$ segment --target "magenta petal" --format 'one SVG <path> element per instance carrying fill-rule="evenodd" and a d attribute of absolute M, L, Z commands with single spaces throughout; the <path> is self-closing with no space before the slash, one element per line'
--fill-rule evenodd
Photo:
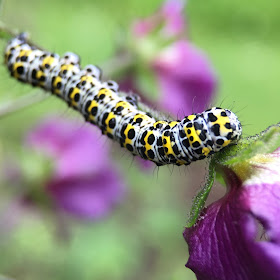
<path fill-rule="evenodd" d="M 189 246 L 190 257 L 186 265 L 195 272 L 199 280 L 248 279 L 279 279 L 280 271 L 280 224 L 279 220 L 280 204 L 280 177 L 278 173 L 275 181 L 271 174 L 268 182 L 262 181 L 259 178 L 252 183 L 246 182 L 242 185 L 235 175 L 230 170 L 229 174 L 230 180 L 230 191 L 225 197 L 214 203 L 204 210 L 203 217 L 196 225 L 189 229 L 185 229 L 184 236 Z M 259 225 L 263 227 L 264 231 L 261 236 L 267 238 L 258 240 Z"/>
<path fill-rule="evenodd" d="M 158 22 L 154 20 L 148 19 L 143 19 L 141 20 L 137 20 L 133 23 L 132 28 L 132 33 L 137 37 L 143 37 L 147 35 L 155 29 L 158 24 Z"/>
<path fill-rule="evenodd" d="M 108 165 L 109 159 L 109 150 L 104 138 L 101 138 L 100 133 L 96 131 L 96 128 L 92 127 L 87 127 L 78 130 L 74 135 L 69 135 L 72 139 L 71 144 L 68 145 L 63 152 L 63 153 L 56 161 L 56 176 L 60 178 L 78 176 L 84 174 L 93 174 L 100 171 Z"/>
<path fill-rule="evenodd" d="M 132 31 L 136 38 L 143 37 L 151 35 L 151 33 L 159 29 L 161 34 L 162 38 L 174 38 L 179 35 L 183 34 L 186 29 L 185 18 L 184 14 L 185 0 L 166 0 L 163 4 L 158 11 L 149 17 L 135 21 L 132 27 Z"/>
<path fill-rule="evenodd" d="M 84 174 L 94 173 L 99 171 L 108 163 L 109 153 L 108 146 L 97 129 L 93 126 L 84 125 L 80 124 L 74 125 L 72 121 L 68 121 L 63 119 L 49 118 L 39 125 L 28 135 L 27 140 L 29 146 L 38 150 L 55 159 L 55 170 L 57 179 L 62 179 L 67 176 L 72 177 Z"/>
<path fill-rule="evenodd" d="M 185 31 L 186 27 L 184 12 L 185 5 L 186 1 L 182 0 L 167 0 L 163 5 L 161 9 L 161 12 L 162 16 L 165 20 L 164 33 L 170 36 L 175 36 L 181 34 Z"/>
<path fill-rule="evenodd" d="M 69 179 L 69 178 L 59 181 L 60 180 L 55 180 L 49 183 L 48 190 L 59 208 L 61 208 L 68 213 L 81 218 L 90 219 L 97 219 L 102 217 L 112 210 L 115 205 L 120 202 L 124 195 L 124 185 L 116 171 L 112 168 L 104 170 L 102 173 L 85 178 L 75 178 Z"/>
<path fill-rule="evenodd" d="M 202 52 L 186 41 L 178 41 L 166 49 L 156 58 L 152 64 L 158 79 L 159 85 L 162 93 L 161 104 L 166 110 L 170 111 L 175 115 L 182 112 L 185 116 L 194 112 L 192 111 L 200 112 L 205 109 L 213 96 L 216 86 L 216 81 L 214 72 L 207 58 Z"/>
<path fill-rule="evenodd" d="M 71 138 L 69 138 L 69 134 L 73 134 L 76 128 L 69 122 L 67 122 L 58 118 L 48 118 L 41 123 L 27 135 L 27 144 L 33 148 L 43 150 L 51 156 L 59 154 L 62 150 L 63 152 L 65 148 L 71 140 Z"/>

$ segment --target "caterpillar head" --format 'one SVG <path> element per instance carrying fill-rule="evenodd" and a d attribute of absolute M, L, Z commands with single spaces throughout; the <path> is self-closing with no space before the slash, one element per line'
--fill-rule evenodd
<path fill-rule="evenodd" d="M 232 131 L 231 140 L 236 142 L 241 138 L 242 132 L 242 127 L 240 122 L 237 117 L 234 113 L 227 109 L 225 109 L 225 111 L 229 119 L 229 121 Z"/>
<path fill-rule="evenodd" d="M 218 107 L 214 107 L 202 113 L 205 121 L 206 121 L 209 133 L 214 144 L 213 149 L 214 151 L 218 151 L 227 146 L 231 144 L 235 144 L 241 138 L 242 130 L 241 124 L 237 117 L 234 113 L 227 109 L 223 109 Z"/>

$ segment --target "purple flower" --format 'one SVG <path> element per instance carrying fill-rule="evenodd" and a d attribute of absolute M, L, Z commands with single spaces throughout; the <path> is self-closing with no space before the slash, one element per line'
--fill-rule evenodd
<path fill-rule="evenodd" d="M 204 53 L 193 45 L 185 40 L 177 41 L 168 47 L 162 50 L 154 60 L 151 65 L 157 79 L 161 94 L 161 97 L 159 103 L 161 107 L 175 115 L 181 114 L 183 117 L 194 112 L 201 112 L 209 105 L 216 87 L 216 81 L 213 69 Z"/>
<path fill-rule="evenodd" d="M 224 168 L 224 173 L 229 190 L 229 192 L 222 198 L 203 210 L 201 219 L 191 228 L 184 229 L 184 237 L 189 246 L 189 252 L 190 256 L 186 266 L 195 272 L 197 279 L 202 280 L 245 279 L 279 279 L 280 271 L 280 224 L 278 215 L 280 211 L 280 149 L 270 154 L 253 156 L 246 165 L 237 166 L 232 169 Z"/>
<path fill-rule="evenodd" d="M 154 14 L 147 18 L 135 21 L 132 28 L 134 34 L 138 37 L 144 37 L 149 35 L 157 30 L 159 26 L 161 26 L 160 35 L 163 37 L 172 37 L 176 36 L 181 35 L 186 31 L 186 27 L 185 18 L 183 14 L 185 4 L 185 0 L 167 0 L 158 11 Z"/>
<path fill-rule="evenodd" d="M 209 106 L 216 89 L 216 80 L 215 73 L 212 66 L 204 52 L 189 42 L 186 34 L 187 28 L 185 20 L 184 10 L 185 2 L 180 0 L 167 0 L 163 5 L 155 14 L 145 19 L 139 20 L 133 25 L 133 50 L 138 58 L 137 63 L 141 64 L 135 72 L 130 72 L 129 78 L 130 82 L 126 79 L 121 85 L 122 90 L 129 90 L 128 86 L 141 96 L 150 96 L 154 94 L 153 89 L 157 92 L 157 108 L 180 118 L 193 113 L 201 112 Z M 155 86 L 151 86 L 151 77 L 154 77 L 154 82 Z M 147 76 L 150 86 L 146 86 Z"/>
<path fill-rule="evenodd" d="M 187 28 L 184 15 L 184 10 L 186 2 L 187 1 L 181 0 L 167 0 L 164 4 L 161 9 L 161 13 L 163 18 L 165 21 L 164 33 L 170 36 L 175 36 L 183 34 L 183 32 L 185 32 Z"/>
<path fill-rule="evenodd" d="M 84 218 L 93 219 L 99 218 L 110 212 L 114 206 L 122 200 L 124 192 L 124 184 L 116 168 L 110 160 L 108 146 L 95 127 L 88 125 L 84 126 L 80 125 L 74 125 L 73 121 L 69 121 L 58 119 L 48 119 L 43 122 L 28 135 L 27 140 L 28 145 L 50 158 L 53 163 L 53 170 L 45 185 L 46 190 L 55 203 L 58 209 L 62 209 L 68 213 Z"/>

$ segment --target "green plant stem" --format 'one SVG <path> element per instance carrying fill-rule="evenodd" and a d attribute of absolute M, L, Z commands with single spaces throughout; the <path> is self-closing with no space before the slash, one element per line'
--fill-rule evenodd
<path fill-rule="evenodd" d="M 1 119 L 9 115 L 26 108 L 27 107 L 28 107 L 35 104 L 47 99 L 49 95 L 43 94 L 38 91 L 36 91 L 23 96 L 18 98 L 17 100 L 11 101 L 8 103 L 1 106 L 0 107 L 0 119 Z"/>
<path fill-rule="evenodd" d="M 133 57 L 130 53 L 126 52 L 122 52 L 109 59 L 103 63 L 101 63 L 100 67 L 104 73 L 105 79 L 115 78 L 121 76 L 122 72 L 127 72 L 128 69 L 133 67 L 134 66 L 134 62 Z"/>
<path fill-rule="evenodd" d="M 6 40 L 8 40 L 18 35 L 20 33 L 16 30 L 15 30 L 8 28 L 1 20 L 0 22 L 0 38 Z"/>

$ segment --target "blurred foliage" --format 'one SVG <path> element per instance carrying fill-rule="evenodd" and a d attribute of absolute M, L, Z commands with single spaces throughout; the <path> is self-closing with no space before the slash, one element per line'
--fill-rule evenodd
<path fill-rule="evenodd" d="M 7 194 L 6 188 L 11 186 L 0 186 L 1 197 L 0 204 L 0 273 L 15 279 L 104 279 L 195 279 L 193 273 L 184 267 L 187 257 L 187 247 L 182 236 L 183 227 L 187 219 L 186 214 L 193 196 L 203 182 L 204 163 L 196 163 L 189 167 L 164 167 L 147 172 L 140 171 L 132 157 L 112 143 L 115 158 L 120 162 L 120 168 L 126 176 L 128 192 L 125 202 L 107 219 L 94 224 L 82 224 L 77 221 L 62 221 L 46 213 L 35 213 L 31 210 L 23 212 L 15 209 L 7 204 L 13 204 L 13 197 Z M 195 0 L 188 2 L 186 14 L 189 22 L 189 35 L 192 41 L 208 54 L 216 70 L 220 85 L 216 101 L 211 105 L 219 105 L 231 109 L 239 115 L 244 127 L 245 136 L 258 132 L 279 121 L 278 106 L 280 99 L 279 73 L 280 63 L 280 39 L 279 34 L 280 20 L 279 16 L 280 2 L 255 0 L 254 3 L 241 1 Z M 111 57 L 122 41 L 134 18 L 150 15 L 163 1 L 133 0 L 118 1 L 110 0 L 97 1 L 51 0 L 46 1 L 28 0 L 22 1 L 8 0 L 1 5 L 1 21 L 11 28 L 29 32 L 33 41 L 46 48 L 61 54 L 69 50 L 78 53 L 81 57 L 83 65 L 90 63 L 100 64 Z M 51 96 L 46 100 L 1 120 L 0 133 L 0 156 L 10 150 L 16 155 L 18 146 L 22 143 L 25 132 L 43 116 L 58 111 L 83 125 L 82 118 L 70 110 L 59 100 Z M 13 100 L 31 91 L 31 86 L 21 84 L 10 78 L 5 68 L 1 65 L 0 96 L 1 105 Z M 214 188 L 211 194 L 212 200 L 221 195 L 219 188 Z M 15 228 L 10 229 L 10 223 L 18 218 Z M 6 42 L 1 41 L 1 50 Z"/>

